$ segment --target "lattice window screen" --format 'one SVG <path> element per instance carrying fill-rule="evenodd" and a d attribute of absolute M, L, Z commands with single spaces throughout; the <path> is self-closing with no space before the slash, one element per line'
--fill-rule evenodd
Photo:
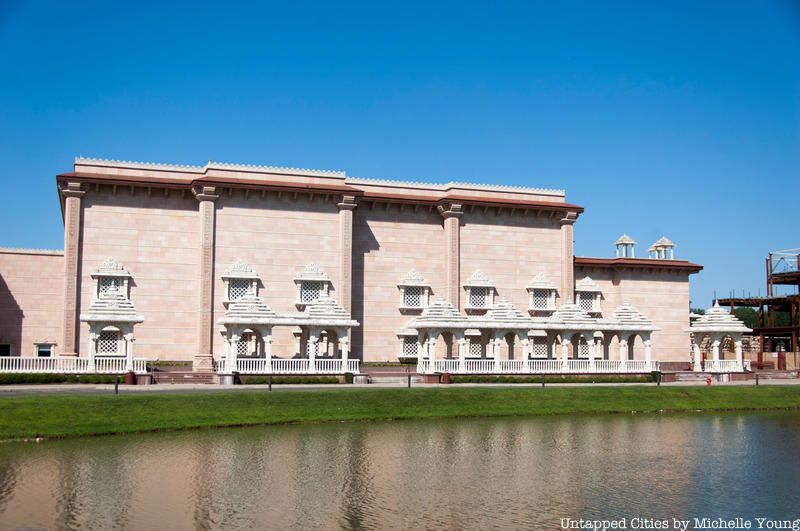
<path fill-rule="evenodd" d="M 102 331 L 97 340 L 97 354 L 118 354 L 119 346 L 119 334 L 115 331 Z"/>
<path fill-rule="evenodd" d="M 590 351 L 590 346 L 584 338 L 580 338 L 578 345 L 578 357 L 582 359 L 588 359 Z"/>
<path fill-rule="evenodd" d="M 322 282 L 318 281 L 302 281 L 300 291 L 300 303 L 311 303 L 319 299 L 323 288 Z"/>
<path fill-rule="evenodd" d="M 482 346 L 480 342 L 474 340 L 470 342 L 470 348 L 469 350 L 470 356 L 476 357 L 480 357 L 482 354 Z"/>
<path fill-rule="evenodd" d="M 99 279 L 99 294 L 101 297 L 110 296 L 115 294 L 120 291 L 121 283 L 121 279 L 113 277 L 104 277 Z"/>
<path fill-rule="evenodd" d="M 579 305 L 581 310 L 590 312 L 594 311 L 595 307 L 595 299 L 596 295 L 592 292 L 579 292 L 578 295 Z"/>
<path fill-rule="evenodd" d="M 413 337 L 403 337 L 403 354 L 406 356 L 418 356 L 418 343 L 417 338 Z"/>
<path fill-rule="evenodd" d="M 533 309 L 538 310 L 546 310 L 550 308 L 550 290 L 544 289 L 533 289 Z"/>
<path fill-rule="evenodd" d="M 533 349 L 532 354 L 534 358 L 548 358 L 548 346 L 545 338 L 535 338 L 533 344 Z"/>
<path fill-rule="evenodd" d="M 241 336 L 237 342 L 236 349 L 237 357 L 249 356 L 251 353 L 250 345 L 252 338 L 251 334 L 246 333 Z"/>
<path fill-rule="evenodd" d="M 236 300 L 244 296 L 248 291 L 251 285 L 251 279 L 230 279 L 229 284 L 229 288 L 228 299 L 232 301 Z"/>
<path fill-rule="evenodd" d="M 469 302 L 470 306 L 480 308 L 488 306 L 488 302 L 489 288 L 485 287 L 470 287 L 470 293 Z"/>
<path fill-rule="evenodd" d="M 307 353 L 310 358 L 313 352 L 314 357 L 318 357 L 320 348 L 319 342 L 317 342 L 307 341 Z"/>
<path fill-rule="evenodd" d="M 403 303 L 404 307 L 413 308 L 417 308 L 422 307 L 423 297 L 423 287 L 408 286 L 404 288 L 404 298 Z"/>

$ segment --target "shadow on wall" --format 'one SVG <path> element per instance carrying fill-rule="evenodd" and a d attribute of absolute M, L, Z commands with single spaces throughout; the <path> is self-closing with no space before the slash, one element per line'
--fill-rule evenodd
<path fill-rule="evenodd" d="M 367 223 L 358 223 L 354 220 L 352 278 L 352 318 L 359 322 L 360 326 L 353 328 L 351 333 L 352 357 L 364 361 L 363 345 L 364 331 L 364 310 L 365 278 L 364 271 L 366 254 L 380 249 L 380 245 L 371 229 Z"/>
<path fill-rule="evenodd" d="M 0 354 L 17 356 L 21 355 L 22 339 L 22 323 L 24 315 L 21 309 L 4 279 L 0 275 L 0 345 L 6 344 L 10 345 L 10 352 L 6 353 L 0 349 Z"/>

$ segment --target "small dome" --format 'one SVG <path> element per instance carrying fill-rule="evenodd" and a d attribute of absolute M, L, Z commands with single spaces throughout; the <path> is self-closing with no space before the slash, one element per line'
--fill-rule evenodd
<path fill-rule="evenodd" d="M 669 239 L 665 236 L 663 236 L 657 240 L 653 245 L 653 247 L 675 247 L 675 244 Z"/>
<path fill-rule="evenodd" d="M 636 244 L 636 243 L 630 236 L 625 233 L 615 242 L 617 245 L 624 244 Z"/>

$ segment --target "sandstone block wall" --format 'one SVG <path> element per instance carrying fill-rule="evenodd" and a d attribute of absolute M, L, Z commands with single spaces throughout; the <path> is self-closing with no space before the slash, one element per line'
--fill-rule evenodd
<path fill-rule="evenodd" d="M 260 279 L 259 295 L 275 312 L 283 314 L 296 311 L 297 286 L 293 280 L 307 264 L 314 263 L 328 275 L 332 286 L 331 296 L 338 300 L 338 218 L 337 197 L 316 195 L 283 193 L 279 195 L 273 191 L 263 196 L 257 192 L 245 195 L 245 191 L 237 190 L 230 195 L 225 190 L 216 201 L 217 212 L 214 283 L 214 322 L 227 311 L 223 303 L 227 295 L 222 277 L 238 259 L 253 267 Z M 291 357 L 295 349 L 291 326 L 273 328 L 273 354 L 280 357 Z M 215 324 L 214 345 L 215 357 L 225 353 L 224 337 L 219 332 L 223 327 Z"/>
<path fill-rule="evenodd" d="M 64 264 L 63 253 L 58 251 L 34 251 L 3 249 L 0 253 L 0 343 L 11 344 L 11 355 L 36 356 L 35 343 L 50 342 L 57 343 L 60 334 L 63 294 L 63 270 Z M 58 344 L 53 348 L 56 356 L 59 352 Z"/>
<path fill-rule="evenodd" d="M 689 361 L 690 344 L 689 335 L 685 330 L 689 325 L 689 281 L 687 273 L 660 269 L 650 270 L 619 269 L 587 267 L 577 266 L 575 270 L 576 281 L 588 275 L 601 287 L 603 294 L 601 305 L 604 317 L 610 316 L 619 305 L 629 302 L 662 330 L 652 333 L 653 360 L 684 362 Z M 642 358 L 641 339 L 636 339 L 636 354 L 638 360 Z M 615 340 L 611 346 L 611 359 L 616 359 Z"/>
<path fill-rule="evenodd" d="M 190 361 L 195 354 L 197 339 L 197 321 L 199 238 L 198 203 L 191 194 L 172 190 L 167 196 L 160 188 L 148 195 L 144 188 L 135 188 L 131 195 L 129 187 L 119 187 L 115 193 L 111 186 L 101 186 L 98 192 L 93 185 L 82 199 L 82 215 L 79 265 L 80 285 L 79 308 L 85 313 L 94 296 L 94 284 L 91 274 L 107 257 L 113 257 L 132 274 L 131 300 L 145 321 L 134 328 L 136 341 L 135 357 Z M 80 356 L 88 356 L 88 325 L 80 323 L 77 343 Z"/>
<path fill-rule="evenodd" d="M 400 292 L 396 284 L 412 269 L 416 269 L 431 286 L 431 303 L 436 297 L 445 296 L 444 230 L 442 217 L 436 210 L 423 207 L 393 205 L 365 203 L 354 210 L 353 247 L 353 318 L 360 322 L 362 326 L 352 332 L 354 356 L 364 356 L 365 361 L 396 361 L 400 343 L 395 335 L 416 315 L 400 313 Z"/>
<path fill-rule="evenodd" d="M 557 219 L 545 216 L 539 217 L 533 214 L 524 217 L 519 214 L 510 217 L 507 210 L 498 215 L 493 209 L 484 213 L 481 208 L 466 212 L 461 221 L 460 276 L 460 306 L 463 311 L 466 300 L 466 292 L 462 286 L 476 270 L 480 270 L 494 283 L 496 290 L 495 303 L 504 297 L 525 314 L 528 310 L 528 294 L 526 287 L 537 273 L 544 272 L 552 283 L 558 286 L 561 278 L 561 245 L 560 226 Z M 561 304 L 562 300 L 558 299 L 556 304 Z"/>

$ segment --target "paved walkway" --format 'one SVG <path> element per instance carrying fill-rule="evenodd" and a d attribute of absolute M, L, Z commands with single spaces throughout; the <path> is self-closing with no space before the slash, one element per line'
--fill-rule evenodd
<path fill-rule="evenodd" d="M 114 395 L 114 385 L 104 384 L 49 384 L 45 385 L 0 385 L 0 398 L 12 396 L 62 395 Z M 173 393 L 216 392 L 232 391 L 237 392 L 267 392 L 267 385 L 243 385 L 229 386 L 206 384 L 156 384 L 152 385 L 130 386 L 119 385 L 119 394 Z M 285 384 L 272 386 L 272 392 L 332 390 L 342 391 L 386 388 L 399 389 L 407 387 L 405 383 L 388 383 L 384 384 L 354 385 L 303 385 Z M 477 383 L 451 384 L 452 385 L 412 383 L 412 388 L 429 388 L 446 387 L 450 388 L 471 387 L 509 388 L 518 387 L 540 388 L 542 383 L 497 384 Z M 657 383 L 547 383 L 545 387 L 619 387 L 642 386 L 656 387 Z M 800 385 L 800 379 L 761 379 L 759 386 L 775 386 Z M 704 381 L 687 381 L 685 382 L 661 383 L 665 387 L 706 386 Z M 755 380 L 748 380 L 725 383 L 714 383 L 713 386 L 755 386 Z"/>

